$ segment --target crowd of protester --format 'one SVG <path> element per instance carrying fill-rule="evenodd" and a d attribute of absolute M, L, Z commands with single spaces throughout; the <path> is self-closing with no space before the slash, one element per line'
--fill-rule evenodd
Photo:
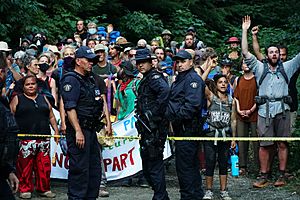
<path fill-rule="evenodd" d="M 170 88 L 170 102 L 178 97 L 174 93 L 183 71 L 194 70 L 205 85 L 204 95 L 197 96 L 202 108 L 191 107 L 191 109 L 200 109 L 201 120 L 193 122 L 201 125 L 197 136 L 222 137 L 273 137 L 289 137 L 291 132 L 295 127 L 298 105 L 296 83 L 300 70 L 300 54 L 289 61 L 287 47 L 275 44 L 267 47 L 264 56 L 260 51 L 258 40 L 258 27 L 254 26 L 252 30 L 253 46 L 255 56 L 248 52 L 247 31 L 251 24 L 250 17 L 245 16 L 242 23 L 242 40 L 235 36 L 229 38 L 226 42 L 228 46 L 227 52 L 217 52 L 211 47 L 207 47 L 197 34 L 195 27 L 188 27 L 182 41 L 174 41 L 174 37 L 169 30 L 164 30 L 160 35 L 147 42 L 142 38 L 135 44 L 130 42 L 110 25 L 106 28 L 97 26 L 94 22 L 86 25 L 83 20 L 77 21 L 75 34 L 55 44 L 48 44 L 47 36 L 41 33 L 22 39 L 18 49 L 11 50 L 5 41 L 0 42 L 1 96 L 8 102 L 22 133 L 43 134 L 50 135 L 49 123 L 53 128 L 56 135 L 66 132 L 66 112 L 62 97 L 62 88 L 61 81 L 65 74 L 74 70 L 74 61 L 76 50 L 82 46 L 88 46 L 99 58 L 92 67 L 92 72 L 104 100 L 107 135 L 112 135 L 111 119 L 121 120 L 134 111 L 137 92 L 143 74 L 137 65 L 136 54 L 143 50 L 147 50 L 151 56 L 146 58 L 151 61 L 151 66 L 166 79 Z M 288 177 L 287 168 L 288 146 L 286 142 L 254 142 L 249 153 L 249 142 L 242 142 L 204 141 L 197 150 L 197 154 L 206 156 L 198 156 L 201 169 L 205 174 L 206 190 L 199 199 L 213 199 L 213 180 L 214 170 L 218 161 L 220 184 L 220 195 L 223 200 L 231 200 L 227 187 L 228 165 L 230 149 L 234 150 L 238 144 L 240 163 L 240 175 L 246 175 L 250 170 L 249 154 L 253 154 L 254 172 L 258 174 L 258 179 L 253 183 L 253 187 L 262 188 L 270 184 L 271 170 L 274 157 L 278 153 L 279 167 L 279 176 L 273 185 L 278 186 L 284 186 Z M 42 196 L 50 198 L 55 197 L 55 193 L 50 190 L 50 146 L 49 139 L 34 137 L 20 138 L 20 143 L 16 165 L 16 174 L 19 180 L 19 198 L 29 199 L 34 189 Z M 175 113 L 167 109 L 167 117 L 171 124 L 169 134 L 176 133 Z M 105 183 L 105 173 L 102 169 L 102 183 L 99 189 L 99 196 L 104 197 L 110 196 Z M 52 108 L 59 110 L 61 119 L 60 128 L 56 123 Z M 185 90 L 198 88 L 202 82 L 196 78 Z M 187 104 L 193 104 L 194 99 L 188 100 L 182 97 Z M 197 198 L 192 196 L 182 196 L 182 199 Z M 32 182 L 33 171 L 35 176 L 35 183 Z M 146 187 L 145 179 L 140 185 Z M 258 98 L 267 95 L 266 99 Z M 183 120 L 190 120 L 189 116 Z M 130 186 L 131 182 L 125 184 Z M 184 113 L 188 116 L 192 114 Z M 143 175 L 139 178 L 143 180 Z"/>

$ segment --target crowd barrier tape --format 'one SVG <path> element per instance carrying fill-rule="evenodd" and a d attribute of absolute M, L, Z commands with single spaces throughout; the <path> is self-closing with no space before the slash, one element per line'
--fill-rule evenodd
<path fill-rule="evenodd" d="M 180 141 L 300 141 L 300 137 L 224 137 L 226 138 L 221 137 L 217 138 L 213 137 L 170 137 L 166 138 L 169 140 Z M 28 134 L 18 134 L 18 137 L 33 137 L 52 138 L 50 137 L 57 138 L 63 138 L 66 136 L 56 135 L 46 135 Z M 136 139 L 138 140 L 142 138 L 138 136 L 113 136 L 111 137 L 107 136 L 101 136 L 99 137 L 106 138 L 112 138 L 116 140 L 121 139 L 127 139 L 131 140 Z"/>

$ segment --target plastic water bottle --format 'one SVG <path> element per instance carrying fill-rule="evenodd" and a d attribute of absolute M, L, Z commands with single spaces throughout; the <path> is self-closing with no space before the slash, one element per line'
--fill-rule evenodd
<path fill-rule="evenodd" d="M 236 154 L 232 154 L 230 160 L 231 158 L 231 173 L 233 177 L 235 177 L 239 176 L 239 158 Z"/>

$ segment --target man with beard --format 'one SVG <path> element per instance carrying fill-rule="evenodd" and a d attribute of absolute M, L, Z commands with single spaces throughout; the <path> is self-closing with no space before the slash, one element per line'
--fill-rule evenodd
<path fill-rule="evenodd" d="M 194 42 L 195 42 L 194 39 L 194 35 L 192 33 L 188 33 L 185 35 L 185 39 L 183 45 L 179 48 L 182 49 L 190 49 L 195 50 L 196 48 L 196 46 Z"/>
<path fill-rule="evenodd" d="M 266 55 L 267 59 L 264 63 L 257 60 L 255 56 L 251 54 L 248 50 L 247 32 L 251 24 L 250 16 L 246 16 L 243 18 L 242 29 L 242 52 L 245 57 L 245 62 L 248 66 L 254 72 L 259 84 L 259 96 L 256 97 L 256 102 L 258 106 L 258 125 L 257 123 L 258 135 L 261 137 L 289 137 L 290 133 L 290 107 L 291 99 L 288 95 L 288 85 L 289 81 L 293 75 L 300 67 L 300 53 L 291 60 L 284 63 L 281 62 L 279 58 L 279 49 L 276 45 L 271 45 L 266 48 Z M 274 143 L 271 141 L 262 141 L 260 145 L 259 155 L 261 171 L 261 176 L 253 185 L 253 187 L 261 188 L 266 187 L 269 183 L 267 178 L 270 153 L 269 149 Z M 288 151 L 286 142 L 277 142 L 279 162 L 279 167 L 280 175 L 274 185 L 278 187 L 286 185 L 285 176 L 284 177 L 287 163 Z"/>
<path fill-rule="evenodd" d="M 245 63 L 243 63 L 242 68 L 243 72 L 244 72 L 243 76 L 239 77 L 236 82 L 236 87 L 234 91 L 234 97 L 236 101 L 238 117 L 237 118 L 237 131 L 238 137 L 249 137 L 249 135 L 253 137 L 257 137 L 257 107 L 255 101 L 255 97 L 257 94 L 257 86 L 255 77 L 253 73 Z M 247 171 L 248 158 L 249 142 L 239 142 L 239 159 L 240 175 L 246 175 Z M 252 142 L 253 146 L 254 158 L 255 167 L 258 166 L 258 142 Z"/>
<path fill-rule="evenodd" d="M 295 128 L 295 124 L 297 116 L 298 104 L 298 92 L 296 84 L 297 84 L 297 80 L 299 76 L 300 72 L 300 70 L 296 70 L 298 71 L 291 77 L 289 84 L 289 94 L 292 98 L 291 111 L 290 109 L 291 117 L 291 124 L 292 132 L 293 132 Z M 259 30 L 258 26 L 254 26 L 252 29 L 252 33 L 253 49 L 255 53 L 255 54 L 259 60 L 263 60 L 265 58 L 263 54 L 260 51 L 257 35 L 259 31 Z M 282 62 L 286 62 L 288 57 L 288 50 L 286 46 L 281 45 L 279 46 L 278 46 L 280 53 L 280 58 Z"/>
<path fill-rule="evenodd" d="M 155 47 L 154 53 L 156 56 L 159 62 L 159 65 L 160 67 L 163 71 L 164 72 L 168 75 L 173 75 L 173 71 L 172 66 L 173 68 L 173 63 L 172 59 L 168 56 L 166 54 L 165 48 L 161 47 L 157 47 L 156 49 Z"/>
<path fill-rule="evenodd" d="M 91 76 L 92 66 L 99 58 L 93 53 L 91 49 L 85 46 L 81 46 L 76 52 L 75 59 L 75 68 L 73 72 L 69 72 L 62 77 L 61 88 L 61 93 L 64 105 L 68 118 L 66 121 L 67 128 L 66 129 L 69 159 L 68 186 L 68 196 L 69 200 L 82 199 L 95 199 L 98 197 L 101 178 L 100 147 L 95 132 L 100 130 L 99 124 L 103 109 L 103 100 L 102 100 L 99 88 L 95 85 L 95 79 Z"/>
<path fill-rule="evenodd" d="M 198 39 L 197 36 L 196 30 L 195 28 L 191 26 L 191 28 L 190 26 L 187 30 L 187 33 L 191 33 L 194 37 L 194 43 L 196 47 L 196 49 L 201 49 L 206 47 L 203 42 Z"/>

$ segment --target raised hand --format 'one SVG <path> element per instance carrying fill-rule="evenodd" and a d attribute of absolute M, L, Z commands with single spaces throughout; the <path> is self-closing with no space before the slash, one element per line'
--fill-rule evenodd
<path fill-rule="evenodd" d="M 246 15 L 248 16 L 246 16 L 243 18 L 242 29 L 244 30 L 248 30 L 251 24 L 251 21 L 250 16 Z"/>
<path fill-rule="evenodd" d="M 252 35 L 257 35 L 259 31 L 259 27 L 258 26 L 254 26 L 251 31 L 252 33 Z"/>

